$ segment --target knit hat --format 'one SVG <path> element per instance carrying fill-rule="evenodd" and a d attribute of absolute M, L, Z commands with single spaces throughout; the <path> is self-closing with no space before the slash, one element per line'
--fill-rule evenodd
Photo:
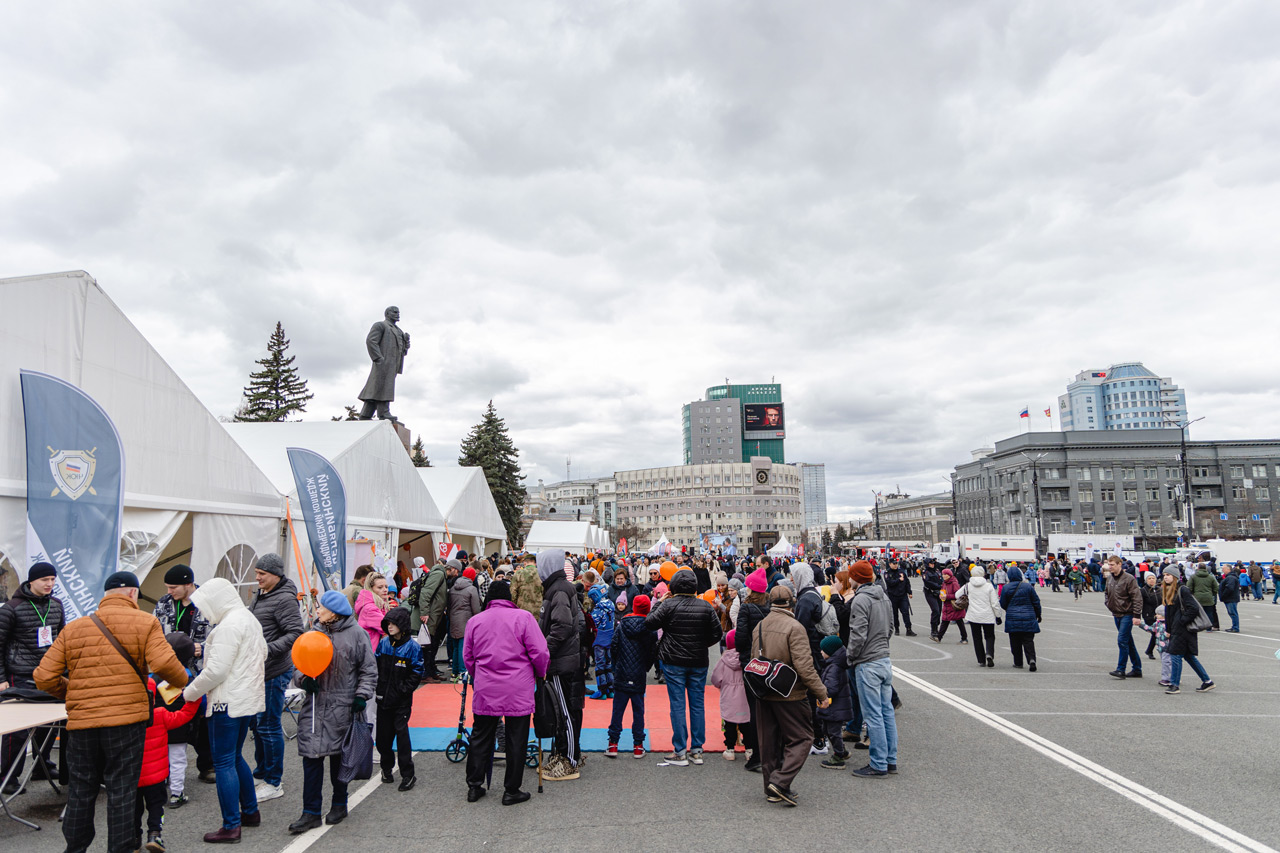
<path fill-rule="evenodd" d="M 451 559 L 446 562 L 446 566 L 449 568 L 453 568 L 461 572 L 463 569 L 463 565 L 460 560 L 455 558 L 456 559 Z"/>
<path fill-rule="evenodd" d="M 486 599 L 485 606 L 487 609 L 489 602 L 497 600 L 512 601 L 509 582 L 503 581 L 494 581 L 489 586 L 488 593 Z"/>
<path fill-rule="evenodd" d="M 164 583 L 168 585 L 178 585 L 194 583 L 194 574 L 192 569 L 188 566 L 184 564 L 177 564 L 167 570 L 164 576 Z"/>
<path fill-rule="evenodd" d="M 1155 610 L 1155 615 L 1160 618 L 1164 618 L 1166 611 L 1164 604 L 1158 606 Z"/>
<path fill-rule="evenodd" d="M 861 560 L 856 562 L 850 567 L 849 572 L 851 579 L 859 584 L 868 584 L 874 582 L 874 570 L 871 564 L 866 561 Z"/>
<path fill-rule="evenodd" d="M 320 601 L 320 605 L 339 616 L 350 616 L 352 613 L 352 608 L 350 603 L 342 592 L 335 590 L 328 590 L 322 594 Z"/>
<path fill-rule="evenodd" d="M 985 569 L 981 566 L 974 566 L 971 570 L 971 576 L 980 578 L 985 577 Z"/>
<path fill-rule="evenodd" d="M 47 577 L 56 577 L 57 574 L 55 566 L 43 560 L 32 565 L 29 569 L 27 579 L 28 582 Z"/>
<path fill-rule="evenodd" d="M 763 568 L 760 568 L 747 575 L 745 582 L 746 588 L 754 592 L 763 593 L 767 590 L 768 582 L 765 572 Z"/>
<path fill-rule="evenodd" d="M 726 645 L 728 649 L 732 649 L 735 647 L 736 629 L 732 629 L 725 635 Z"/>
<path fill-rule="evenodd" d="M 823 638 L 820 644 L 820 650 L 829 656 L 834 654 L 842 645 L 839 636 L 831 635 Z"/>
<path fill-rule="evenodd" d="M 280 555 L 270 552 L 260 556 L 255 563 L 254 568 L 266 572 L 282 577 L 285 575 L 285 570 L 284 563 Z"/>
<path fill-rule="evenodd" d="M 134 573 L 126 571 L 118 571 L 108 576 L 104 584 L 104 591 L 108 591 L 121 588 L 132 588 L 136 589 L 140 586 L 138 578 Z"/>
<path fill-rule="evenodd" d="M 794 600 L 794 594 L 792 590 L 780 583 L 771 590 L 769 594 L 769 598 L 771 606 L 789 609 L 793 606 Z"/>
<path fill-rule="evenodd" d="M 1180 574 L 1179 570 L 1172 565 L 1165 568 L 1162 574 L 1165 575 L 1170 575 L 1176 578 L 1180 579 Z"/>
<path fill-rule="evenodd" d="M 194 657 L 194 642 L 187 634 L 180 632 L 172 632 L 165 635 L 165 639 L 169 643 L 180 663 L 185 667 L 189 667 Z"/>
<path fill-rule="evenodd" d="M 476 577 L 476 573 L 475 569 L 471 567 L 468 567 L 462 571 L 462 577 L 474 581 Z"/>
<path fill-rule="evenodd" d="M 649 596 L 641 594 L 633 598 L 632 607 L 633 614 L 642 616 L 650 614 L 651 600 Z"/>

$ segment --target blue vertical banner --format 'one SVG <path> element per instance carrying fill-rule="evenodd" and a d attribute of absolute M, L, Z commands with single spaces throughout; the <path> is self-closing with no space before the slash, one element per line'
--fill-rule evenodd
<path fill-rule="evenodd" d="M 344 485 L 330 462 L 318 454 L 304 448 L 286 448 L 295 482 L 314 562 L 319 573 L 324 589 L 342 590 L 347 583 L 346 562 L 346 502 Z"/>
<path fill-rule="evenodd" d="M 113 421 L 93 399 L 72 384 L 44 373 L 20 370 L 26 445 L 27 514 L 27 565 L 46 560 L 58 568 L 55 594 L 62 600 L 69 621 L 96 611 L 106 577 L 117 570 L 122 524 L 124 472 L 124 451 Z"/>

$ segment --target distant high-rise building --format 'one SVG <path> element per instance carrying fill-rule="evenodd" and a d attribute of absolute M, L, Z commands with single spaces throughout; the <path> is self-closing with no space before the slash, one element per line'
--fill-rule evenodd
<path fill-rule="evenodd" d="M 785 417 L 780 383 L 714 386 L 707 389 L 704 400 L 685 404 L 682 411 L 683 461 L 685 465 L 729 462 L 749 462 L 752 456 L 769 457 L 774 463 L 784 464 Z"/>
<path fill-rule="evenodd" d="M 810 529 L 827 523 L 827 507 L 825 483 L 825 464 L 799 463 L 802 482 L 802 504 L 804 516 L 804 528 Z"/>
<path fill-rule="evenodd" d="M 1186 393 L 1167 377 L 1160 377 L 1138 362 L 1114 364 L 1108 368 L 1081 371 L 1067 387 L 1067 393 L 1058 398 L 1061 429 L 1065 431 L 1176 428 L 1187 419 Z"/>

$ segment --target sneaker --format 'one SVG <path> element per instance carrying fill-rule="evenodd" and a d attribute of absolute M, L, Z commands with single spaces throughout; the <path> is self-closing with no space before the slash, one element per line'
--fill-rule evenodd
<path fill-rule="evenodd" d="M 168 807 L 172 809 L 180 808 L 190 801 L 185 793 L 179 793 L 181 794 L 171 795 L 168 800 Z"/>
<path fill-rule="evenodd" d="M 795 794 L 788 788 L 783 788 L 771 782 L 767 788 L 768 795 L 777 797 L 781 801 L 792 807 L 798 805 Z"/>
<path fill-rule="evenodd" d="M 845 767 L 847 762 L 847 755 L 843 755 L 835 754 L 819 763 L 821 767 L 829 769 L 841 769 Z"/>
<path fill-rule="evenodd" d="M 1143 675 L 1141 670 L 1132 670 L 1127 672 L 1125 677 L 1133 679 L 1141 679 Z"/>
<path fill-rule="evenodd" d="M 826 755 L 830 752 L 825 741 L 820 744 L 816 742 L 812 745 L 809 751 L 809 755 Z"/>
<path fill-rule="evenodd" d="M 1180 688 L 1176 685 L 1170 685 L 1165 691 L 1166 694 L 1172 695 L 1180 693 Z"/>
<path fill-rule="evenodd" d="M 598 690 L 587 697 L 588 699 L 595 700 L 599 701 L 608 698 L 603 692 Z"/>
<path fill-rule="evenodd" d="M 887 776 L 888 770 L 877 770 L 868 764 L 860 769 L 852 771 L 853 776 L 865 778 L 871 778 Z"/>
<path fill-rule="evenodd" d="M 914 637 L 918 636 L 916 632 L 914 632 L 909 629 L 906 632 L 905 636 L 910 637 Z"/>
<path fill-rule="evenodd" d="M 258 802 L 269 801 L 283 796 L 283 785 L 272 785 L 264 781 L 255 786 L 255 794 Z M 384 772 L 384 782 L 385 778 L 386 774 Z"/>
<path fill-rule="evenodd" d="M 149 832 L 147 841 L 144 849 L 150 853 L 165 853 L 165 845 L 160 832 Z"/>
<path fill-rule="evenodd" d="M 633 757 L 636 759 L 641 759 L 645 757 L 645 750 L 641 745 L 636 745 L 633 749 Z"/>
<path fill-rule="evenodd" d="M 615 743 L 610 743 L 605 753 L 606 757 L 614 759 L 618 758 L 618 745 Z"/>
<path fill-rule="evenodd" d="M 888 763 L 886 772 L 891 775 L 896 775 L 898 772 L 897 765 L 894 763 Z"/>
<path fill-rule="evenodd" d="M 1035 661 L 1030 661 L 1028 664 L 1028 668 L 1029 672 L 1037 672 L 1037 666 Z"/>
<path fill-rule="evenodd" d="M 1203 682 L 1195 691 L 1202 693 L 1210 691 L 1214 689 L 1216 685 L 1212 680 Z"/>
<path fill-rule="evenodd" d="M 547 781 L 570 781 L 580 778 L 579 770 L 568 762 L 568 759 L 561 756 L 555 756 L 548 762 L 549 766 L 543 771 L 543 779 Z"/>
<path fill-rule="evenodd" d="M 209 770 L 199 772 L 197 779 L 201 782 L 206 783 L 216 783 L 216 773 L 211 769 Z"/>
<path fill-rule="evenodd" d="M 1126 675 L 1124 671 L 1120 669 L 1112 670 L 1108 674 L 1113 677 L 1121 680 L 1125 679 Z"/>
<path fill-rule="evenodd" d="M 688 753 L 689 762 L 695 765 L 702 765 L 704 762 L 704 754 L 702 750 L 696 750 Z"/>
<path fill-rule="evenodd" d="M 385 769 L 381 770 L 381 783 L 388 784 L 394 782 L 394 778 L 393 771 Z"/>
<path fill-rule="evenodd" d="M 966 639 L 962 639 L 961 641 L 960 639 L 959 645 L 968 645 L 968 641 Z"/>
<path fill-rule="evenodd" d="M 398 787 L 398 792 L 406 792 L 411 790 L 416 784 L 416 776 L 412 775 L 407 777 L 403 777 Z"/>
<path fill-rule="evenodd" d="M 860 740 L 854 744 L 854 748 L 860 750 L 869 750 L 869 742 L 866 740 Z"/>
<path fill-rule="evenodd" d="M 778 803 L 782 802 L 782 798 L 770 792 L 766 792 L 766 801 L 770 803 Z"/>
<path fill-rule="evenodd" d="M 844 730 L 842 733 L 842 741 L 852 741 L 859 740 L 860 736 L 848 730 Z"/>
<path fill-rule="evenodd" d="M 734 761 L 736 757 L 734 750 L 730 749 L 725 749 L 722 754 L 725 760 Z"/>
<path fill-rule="evenodd" d="M 1161 686 L 1166 687 L 1170 685 L 1170 682 L 1167 680 L 1160 680 L 1157 685 Z"/>
<path fill-rule="evenodd" d="M 676 766 L 685 767 L 689 766 L 688 755 L 684 752 L 675 752 L 666 754 L 664 764 L 671 766 Z"/>

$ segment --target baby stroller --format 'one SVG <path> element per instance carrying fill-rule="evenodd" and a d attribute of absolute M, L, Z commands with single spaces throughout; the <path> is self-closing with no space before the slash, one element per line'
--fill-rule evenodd
<path fill-rule="evenodd" d="M 450 763 L 460 763 L 466 759 L 469 749 L 470 730 L 465 727 L 467 690 L 471 675 L 464 673 L 462 677 L 462 683 L 460 710 L 457 735 L 445 748 L 445 755 Z M 532 768 L 539 766 L 538 745 L 530 742 L 526 747 L 525 767 Z M 504 738 L 499 737 L 495 750 L 495 759 L 505 761 L 505 749 Z"/>

